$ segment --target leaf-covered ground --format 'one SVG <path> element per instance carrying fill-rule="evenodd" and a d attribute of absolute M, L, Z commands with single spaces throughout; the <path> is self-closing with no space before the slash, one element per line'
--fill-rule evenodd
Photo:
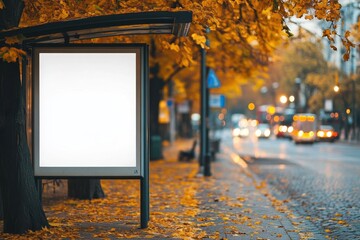
<path fill-rule="evenodd" d="M 142 239 L 148 238 L 161 239 L 167 238 L 188 239 L 289 239 L 293 236 L 302 239 L 314 238 L 312 234 L 301 229 L 302 220 L 293 215 L 284 204 L 286 200 L 282 201 L 272 198 L 266 191 L 266 185 L 262 183 L 256 183 L 247 172 L 234 171 L 235 165 L 228 161 L 222 161 L 220 157 L 226 157 L 225 153 L 220 154 L 218 161 L 212 163 L 213 176 L 206 178 L 197 176 L 199 166 L 196 160 L 189 163 L 176 161 L 178 149 L 174 147 L 166 147 L 164 160 L 150 162 L 150 221 L 147 229 L 140 229 L 140 180 L 102 180 L 102 185 L 106 195 L 106 199 L 84 200 L 67 199 L 67 183 L 64 179 L 59 186 L 50 184 L 45 187 L 43 197 L 43 206 L 51 227 L 35 232 L 29 232 L 23 235 L 13 235 L 0 233 L 0 239 Z M 2 232 L 2 221 L 1 223 L 0 232 Z M 177 147 L 185 145 L 180 143 Z"/>

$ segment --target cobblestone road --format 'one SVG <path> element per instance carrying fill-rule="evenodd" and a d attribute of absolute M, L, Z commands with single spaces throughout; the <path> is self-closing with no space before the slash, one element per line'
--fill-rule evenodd
<path fill-rule="evenodd" d="M 316 143 L 312 145 L 295 145 L 292 141 L 272 138 L 264 140 L 259 140 L 252 137 L 241 139 L 237 138 L 230 140 L 233 147 L 237 152 L 247 163 L 252 172 L 256 174 L 260 179 L 265 180 L 272 192 L 280 199 L 289 199 L 288 203 L 290 207 L 300 215 L 304 216 L 311 221 L 318 227 L 319 231 L 335 239 L 360 239 L 360 145 L 353 145 L 341 143 Z"/>

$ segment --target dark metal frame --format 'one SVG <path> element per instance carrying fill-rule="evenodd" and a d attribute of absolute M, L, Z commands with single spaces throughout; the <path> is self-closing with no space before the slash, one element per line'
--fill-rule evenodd
<path fill-rule="evenodd" d="M 192 18 L 192 12 L 188 11 L 169 12 L 167 11 L 154 11 L 152 12 L 147 12 L 107 15 L 64 21 L 55 22 L 29 27 L 8 30 L 0 31 L 0 45 L 5 45 L 5 37 L 20 35 L 24 38 L 23 44 L 46 43 L 68 43 L 73 41 L 80 40 L 113 36 L 124 35 L 155 34 L 172 34 L 179 37 L 187 35 Z"/>

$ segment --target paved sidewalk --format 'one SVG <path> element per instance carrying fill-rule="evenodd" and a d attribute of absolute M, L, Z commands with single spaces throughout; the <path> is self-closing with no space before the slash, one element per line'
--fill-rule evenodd
<path fill-rule="evenodd" d="M 230 147 L 223 146 L 220 153 L 217 154 L 215 161 L 211 162 L 212 176 L 204 178 L 202 186 L 198 191 L 197 196 L 200 200 L 199 209 L 197 220 L 205 223 L 200 227 L 208 234 L 206 238 L 225 239 L 326 239 L 325 237 L 317 233 L 318 230 L 308 219 L 298 216 L 286 207 L 287 199 L 281 200 L 277 199 L 270 194 L 265 183 L 258 180 L 256 176 L 247 169 L 246 162 L 241 159 Z M 175 153 L 185 143 L 177 142 L 174 146 L 167 149 L 165 156 L 170 159 Z"/>
<path fill-rule="evenodd" d="M 248 171 L 242 160 L 228 147 L 223 146 L 217 156 L 217 160 L 212 163 L 212 177 L 198 176 L 199 167 L 197 159 L 190 162 L 177 162 L 177 155 L 180 149 L 189 149 L 193 140 L 178 140 L 172 145 L 164 146 L 164 159 L 150 162 L 150 220 L 148 229 L 139 229 L 139 180 L 102 180 L 102 185 L 107 196 L 105 199 L 98 199 L 90 201 L 66 199 L 66 181 L 61 185 L 46 189 L 43 199 L 45 212 L 52 227 L 38 232 L 21 235 L 9 235 L 0 233 L 0 239 L 143 239 L 147 238 L 158 239 L 307 239 L 325 239 L 320 235 L 316 234 L 317 231 L 308 220 L 297 216 L 286 207 L 287 200 L 278 200 L 268 192 L 266 184 L 258 181 L 254 175 Z"/>

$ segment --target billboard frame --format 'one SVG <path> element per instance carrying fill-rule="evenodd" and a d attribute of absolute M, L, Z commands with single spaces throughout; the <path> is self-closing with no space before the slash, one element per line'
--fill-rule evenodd
<path fill-rule="evenodd" d="M 148 80 L 149 72 L 148 45 L 144 44 L 35 44 L 30 47 L 32 58 L 32 97 L 33 103 L 32 110 L 32 156 L 34 167 L 35 179 L 37 180 L 40 194 L 41 196 L 41 179 L 63 179 L 82 178 L 105 179 L 140 179 L 140 196 L 141 228 L 146 228 L 149 220 L 149 123 L 149 78 Z M 106 52 L 110 53 L 115 50 L 118 53 L 136 53 L 136 150 L 136 168 L 116 167 L 93 167 L 89 168 L 79 167 L 64 168 L 58 167 L 45 168 L 40 166 L 39 161 L 39 104 L 41 100 L 39 100 L 39 55 L 43 52 L 61 52 L 61 49 L 71 53 L 84 52 Z M 90 170 L 91 174 L 86 174 Z"/>

